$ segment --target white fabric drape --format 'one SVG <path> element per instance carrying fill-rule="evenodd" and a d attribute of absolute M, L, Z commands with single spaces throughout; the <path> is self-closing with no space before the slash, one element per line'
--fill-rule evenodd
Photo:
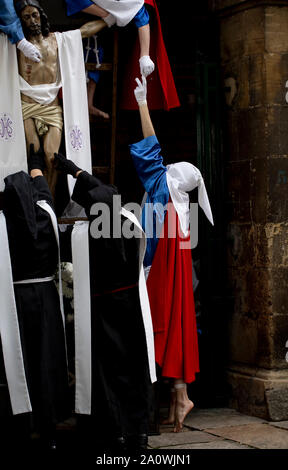
<path fill-rule="evenodd" d="M 58 46 L 59 61 L 62 84 L 65 140 L 67 158 L 71 159 L 75 164 L 84 170 L 91 173 L 91 158 L 90 135 L 88 105 L 86 79 L 83 50 L 81 33 L 79 29 L 62 33 L 55 33 Z M 76 180 L 69 174 L 68 183 L 70 193 L 72 193 Z"/>
<path fill-rule="evenodd" d="M 58 94 L 61 87 L 61 83 L 60 76 L 55 83 L 31 85 L 19 74 L 19 84 L 21 93 L 31 98 L 38 103 L 42 105 L 48 105 L 52 103 L 56 98 Z"/>
<path fill-rule="evenodd" d="M 92 360 L 91 355 L 91 312 L 90 289 L 90 275 L 89 252 L 89 222 L 79 222 L 75 222 L 72 234 L 72 251 L 73 273 L 74 305 L 75 350 L 75 374 L 76 378 L 75 397 L 75 412 L 81 414 L 91 414 L 91 395 L 92 379 L 91 364 Z"/>
<path fill-rule="evenodd" d="M 144 0 L 92 0 L 94 3 L 108 12 L 115 17 L 117 26 L 123 27 L 127 25 L 134 17 L 142 7 L 144 3 Z"/>
<path fill-rule="evenodd" d="M 4 177 L 22 170 L 27 172 L 27 161 L 25 137 L 22 114 L 20 94 L 18 78 L 18 68 L 17 61 L 16 46 L 12 45 L 5 34 L 0 33 L 0 56 L 1 60 L 0 73 L 1 92 L 0 93 L 0 191 L 4 191 Z"/>
<path fill-rule="evenodd" d="M 0 327 L 0 332 L 4 361 L 9 392 L 13 414 L 18 414 L 32 411 L 25 373 L 18 321 L 14 292 L 11 264 L 6 222 L 3 212 L 1 210 L 0 215 L 0 292 L 1 304 Z"/>

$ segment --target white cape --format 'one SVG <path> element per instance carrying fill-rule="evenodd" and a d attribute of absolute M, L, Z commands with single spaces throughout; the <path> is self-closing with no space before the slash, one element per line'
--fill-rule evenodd
<path fill-rule="evenodd" d="M 117 26 L 123 27 L 127 25 L 134 17 L 142 7 L 144 3 L 144 0 L 92 0 L 95 4 L 104 9 L 108 12 L 115 17 Z"/>
<path fill-rule="evenodd" d="M 78 28 L 77 30 L 69 31 L 62 33 L 55 33 L 58 46 L 59 61 L 62 85 L 63 101 L 65 142 L 67 158 L 71 159 L 75 164 L 90 173 L 92 173 L 91 164 L 91 157 L 90 134 L 88 105 L 86 77 L 81 33 Z M 69 175 L 68 182 L 70 193 L 72 193 L 76 180 Z"/>
<path fill-rule="evenodd" d="M 6 223 L 4 213 L 0 210 L 0 296 L 1 300 L 0 333 L 4 362 L 7 380 L 10 398 L 13 415 L 32 411 L 25 372 L 22 349 L 14 291 L 9 246 Z"/>
<path fill-rule="evenodd" d="M 76 222 L 73 229 L 72 238 L 73 275 L 74 291 L 75 336 L 75 369 L 76 381 L 75 404 L 75 412 L 81 414 L 91 414 L 91 369 L 92 365 L 91 354 L 91 320 L 90 287 L 89 252 L 89 222 Z M 141 234 L 140 243 L 139 266 L 139 293 L 143 322 L 145 331 L 150 377 L 152 383 L 156 381 L 154 341 L 153 329 L 149 301 L 143 267 L 143 262 L 146 246 L 146 240 L 145 235 L 135 215 L 123 208 L 122 207 L 121 214 L 133 222 Z"/>
<path fill-rule="evenodd" d="M 5 34 L 0 33 L 0 56 L 1 60 L 0 73 L 0 85 L 1 89 L 0 98 L 0 191 L 4 191 L 4 177 L 22 170 L 27 172 L 27 161 L 25 137 L 21 106 L 21 102 L 18 78 L 18 66 L 17 61 L 16 46 L 12 45 Z"/>

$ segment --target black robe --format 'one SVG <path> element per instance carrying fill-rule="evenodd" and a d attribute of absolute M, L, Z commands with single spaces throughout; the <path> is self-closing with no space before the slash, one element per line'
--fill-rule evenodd
<path fill-rule="evenodd" d="M 54 281 L 20 284 L 15 284 L 14 288 L 26 376 L 36 428 L 41 427 L 49 423 L 54 423 L 68 416 L 68 377 L 66 360 L 65 337 L 64 327 L 61 315 L 59 297 Z M 55 235 L 49 214 L 35 203 L 39 200 L 44 200 L 52 206 L 52 197 L 45 178 L 41 176 L 33 178 L 22 171 L 5 178 L 4 203 L 4 212 L 6 220 L 13 277 L 13 282 L 28 279 L 49 277 L 54 275 L 58 261 L 58 249 Z"/>
<path fill-rule="evenodd" d="M 91 302 L 92 368 L 92 413 L 95 417 L 97 423 L 93 428 L 94 433 L 98 431 L 101 437 L 117 438 L 121 436 L 127 437 L 148 432 L 148 422 L 150 383 L 145 335 L 140 303 L 138 286 L 139 270 L 139 238 L 124 239 L 123 235 L 120 239 L 106 238 L 93 239 L 90 232 L 89 240 L 90 280 Z M 106 203 L 112 211 L 113 195 L 117 194 L 116 188 L 111 185 L 104 185 L 96 178 L 83 171 L 77 179 L 72 198 L 76 202 L 84 207 L 90 222 L 96 217 L 90 215 L 90 208 L 96 202 Z M 110 221 L 111 236 L 113 232 L 113 221 L 111 216 Z M 127 219 L 123 217 L 122 222 Z"/>

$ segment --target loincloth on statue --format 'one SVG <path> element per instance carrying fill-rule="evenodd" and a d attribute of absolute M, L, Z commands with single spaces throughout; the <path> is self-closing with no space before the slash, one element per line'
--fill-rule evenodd
<path fill-rule="evenodd" d="M 24 121 L 30 118 L 34 119 L 37 132 L 39 136 L 45 135 L 49 130 L 49 126 L 56 127 L 62 132 L 63 126 L 63 114 L 61 106 L 57 105 L 43 105 L 36 103 L 28 103 L 21 100 L 22 107 L 23 119 Z"/>

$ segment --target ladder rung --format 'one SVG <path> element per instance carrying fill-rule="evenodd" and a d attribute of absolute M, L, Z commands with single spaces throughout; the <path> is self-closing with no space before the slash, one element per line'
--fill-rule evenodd
<path fill-rule="evenodd" d="M 86 70 L 93 71 L 111 71 L 113 67 L 113 64 L 111 63 L 102 63 L 97 69 L 96 64 L 92 63 L 86 63 L 85 66 Z"/>
<path fill-rule="evenodd" d="M 104 174 L 106 174 L 110 172 L 110 167 L 106 166 L 93 166 L 93 172 Z"/>

